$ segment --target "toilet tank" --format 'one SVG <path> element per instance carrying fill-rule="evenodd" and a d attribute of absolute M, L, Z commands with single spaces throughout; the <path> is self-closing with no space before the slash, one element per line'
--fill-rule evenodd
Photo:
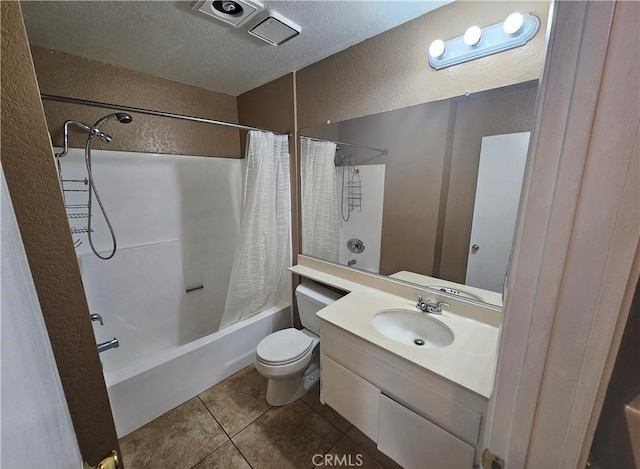
<path fill-rule="evenodd" d="M 319 336 L 320 319 L 315 315 L 318 311 L 339 299 L 344 295 L 340 294 L 309 281 L 303 281 L 296 289 L 296 299 L 301 323 L 304 328 Z"/>

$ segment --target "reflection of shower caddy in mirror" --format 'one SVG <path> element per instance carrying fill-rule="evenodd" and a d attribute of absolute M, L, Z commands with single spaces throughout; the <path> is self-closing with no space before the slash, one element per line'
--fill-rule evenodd
<path fill-rule="evenodd" d="M 339 162 L 342 167 L 341 202 L 340 201 L 342 218 L 345 222 L 349 221 L 350 213 L 357 209 L 360 213 L 362 209 L 362 183 L 360 175 L 360 170 L 356 168 L 354 155 L 344 155 L 340 146 L 345 146 L 378 152 L 382 155 L 387 155 L 389 150 L 371 147 L 363 145 L 340 142 L 333 142 L 337 144 L 336 149 L 340 156 Z M 346 206 L 346 216 L 345 213 L 345 204 Z"/>
<path fill-rule="evenodd" d="M 344 156 L 340 150 L 343 164 L 342 169 L 342 183 L 341 206 L 341 211 L 342 219 L 346 222 L 349 220 L 351 212 L 357 209 L 360 213 L 362 208 L 362 184 L 360 176 L 360 171 L 354 166 L 354 159 L 352 155 Z M 346 207 L 346 216 L 345 213 L 345 205 Z"/>

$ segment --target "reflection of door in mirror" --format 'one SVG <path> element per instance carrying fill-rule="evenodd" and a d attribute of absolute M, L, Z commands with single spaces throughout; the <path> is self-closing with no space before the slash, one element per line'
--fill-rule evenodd
<path fill-rule="evenodd" d="M 482 141 L 471 232 L 471 244 L 469 250 L 465 283 L 469 285 L 497 292 L 501 292 L 509 260 L 527 154 L 530 132 L 517 133 L 484 137 Z"/>

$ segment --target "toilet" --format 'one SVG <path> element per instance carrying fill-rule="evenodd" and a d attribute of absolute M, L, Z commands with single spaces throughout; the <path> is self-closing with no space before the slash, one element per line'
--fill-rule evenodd
<path fill-rule="evenodd" d="M 320 310 L 343 296 L 312 282 L 303 282 L 296 289 L 296 299 L 301 323 L 304 329 L 289 328 L 277 331 L 262 339 L 258 345 L 254 362 L 257 371 L 268 380 L 266 402 L 272 406 L 281 406 L 291 403 L 303 396 L 318 380 L 320 375 L 319 352 L 319 332 L 320 320 L 315 314 Z"/>

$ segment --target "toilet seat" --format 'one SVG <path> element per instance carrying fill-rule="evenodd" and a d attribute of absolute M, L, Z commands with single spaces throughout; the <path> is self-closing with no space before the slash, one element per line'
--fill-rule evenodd
<path fill-rule="evenodd" d="M 271 334 L 260 341 L 257 347 L 256 357 L 262 364 L 273 366 L 281 366 L 293 363 L 308 355 L 317 341 L 301 331 L 294 328 L 288 328 Z"/>

